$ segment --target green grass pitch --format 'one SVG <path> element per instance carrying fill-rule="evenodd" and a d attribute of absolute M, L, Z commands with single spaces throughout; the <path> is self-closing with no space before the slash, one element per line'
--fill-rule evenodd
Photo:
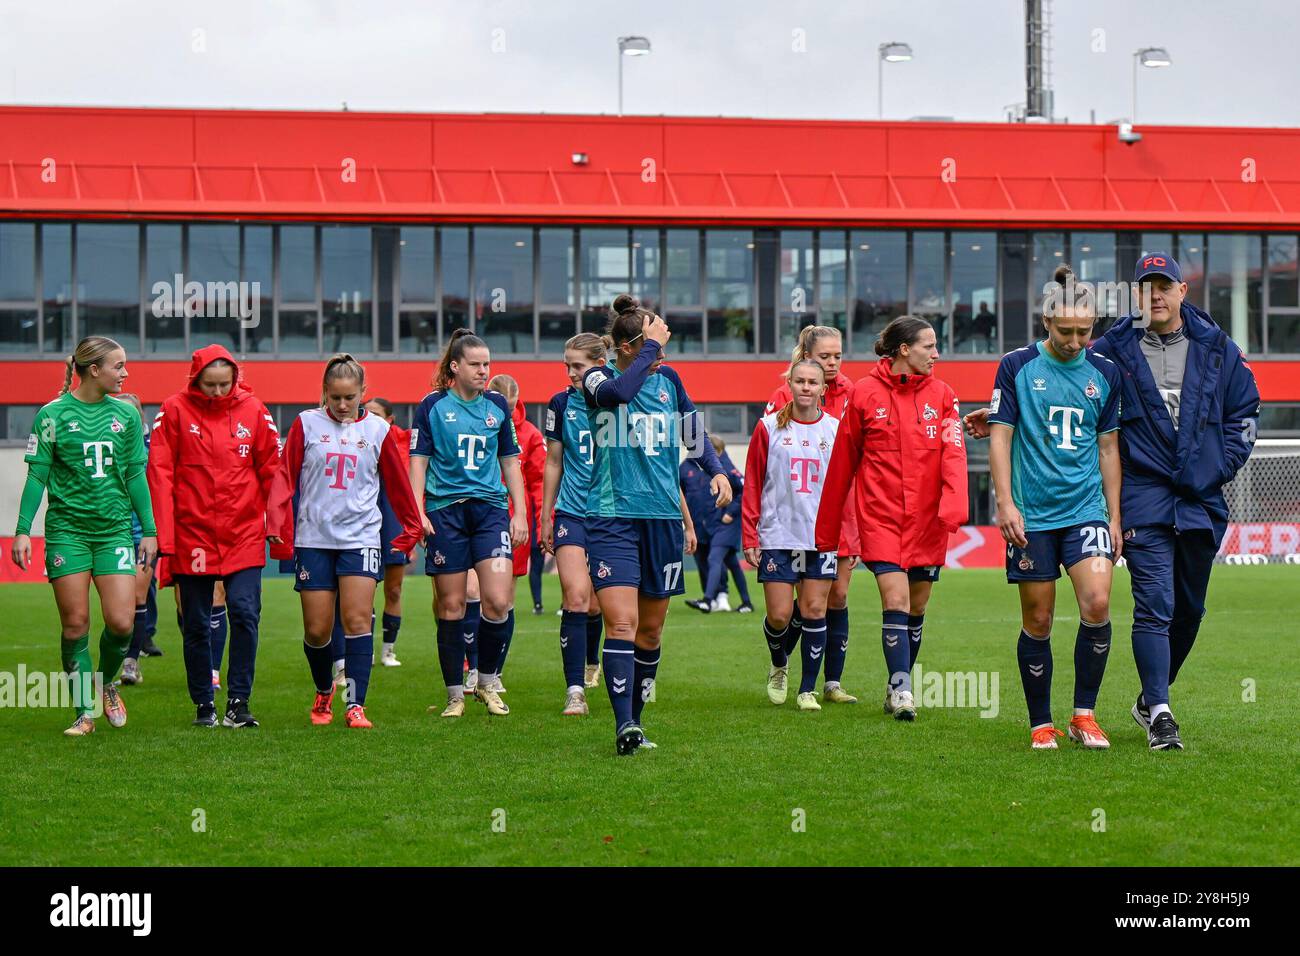
<path fill-rule="evenodd" d="M 145 683 L 125 690 L 130 723 L 77 740 L 62 737 L 71 712 L 51 709 L 0 709 L 0 865 L 550 864 L 1293 865 L 1300 861 L 1300 814 L 1293 796 L 1300 755 L 1293 714 L 1300 691 L 1300 567 L 1216 567 L 1201 635 L 1173 696 L 1188 750 L 1153 755 L 1128 711 L 1138 686 L 1128 638 L 1131 604 L 1125 571 L 1115 577 L 1116 637 L 1097 713 L 1113 742 L 1110 752 L 1085 752 L 1063 740 L 1060 752 L 1031 752 L 1015 656 L 1018 615 L 1016 595 L 996 571 L 946 571 L 927 618 L 921 665 L 928 670 L 997 672 L 1000 712 L 986 719 L 974 708 L 922 708 L 915 725 L 897 724 L 880 710 L 884 679 L 877 598 L 868 574 L 856 574 L 850 603 L 852 634 L 844 683 L 863 702 L 807 714 L 766 702 L 767 657 L 758 615 L 700 615 L 673 599 L 655 702 L 647 706 L 645 725 L 660 749 L 616 759 L 605 687 L 590 692 L 592 717 L 563 719 L 555 577 L 546 578 L 547 615 L 536 617 L 523 605 L 505 678 L 512 715 L 494 720 L 473 700 L 459 722 L 426 715 L 426 706 L 445 701 L 436 667 L 427 578 L 408 578 L 398 669 L 374 669 L 368 708 L 374 731 L 308 725 L 311 688 L 301 647 L 299 606 L 288 579 L 268 579 L 253 708 L 263 727 L 244 731 L 194 729 L 170 595 L 161 595 L 159 642 L 167 656 L 143 661 Z M 57 618 L 47 585 L 6 585 L 1 590 L 0 671 L 57 669 Z M 1054 714 L 1059 728 L 1068 720 L 1077 609 L 1063 581 L 1055 630 Z"/>

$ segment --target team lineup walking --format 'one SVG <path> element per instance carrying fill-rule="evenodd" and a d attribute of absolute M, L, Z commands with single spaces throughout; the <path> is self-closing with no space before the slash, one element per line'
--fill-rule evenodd
<path fill-rule="evenodd" d="M 196 349 L 188 375 L 148 428 L 123 391 L 128 354 L 111 338 L 87 336 L 68 359 L 63 392 L 35 417 L 11 560 L 24 569 L 32 562 L 31 525 L 47 493 L 45 564 L 59 617 L 62 670 L 74 677 L 72 737 L 91 733 L 101 712 L 115 729 L 128 722 L 121 685 L 137 686 L 156 624 L 155 588 L 175 585 L 187 684 L 198 727 L 259 728 L 251 707 L 267 555 L 292 570 L 313 697 L 303 721 L 330 725 L 338 688 L 344 688 L 344 726 L 363 731 L 383 724 L 366 713 L 372 663 L 395 669 L 407 566 L 421 544 L 431 591 L 440 699 L 428 711 L 455 724 L 473 697 L 492 718 L 510 716 L 501 675 L 514 633 L 517 579 L 528 576 L 534 613 L 542 614 L 541 573 L 549 555 L 560 581 L 556 713 L 576 719 L 593 713 L 589 692 L 605 682 L 618 756 L 656 749 L 645 722 L 667 642 L 670 599 L 685 593 L 684 557 L 697 553 L 703 596 L 686 604 L 707 614 L 728 610 L 728 576 L 738 587 L 741 613 L 753 610 L 740 557 L 755 569 L 765 602 L 754 621 L 754 665 L 767 645 L 766 699 L 784 706 L 794 679 L 799 712 L 859 701 L 841 685 L 850 638 L 848 591 L 855 567 L 870 571 L 879 594 L 884 713 L 904 724 L 919 719 L 912 678 L 951 535 L 968 521 L 967 439 L 986 439 L 1008 582 L 1016 585 L 1021 616 L 1016 648 L 1032 750 L 1053 750 L 1062 735 L 1090 750 L 1112 746 L 1095 708 L 1114 637 L 1109 600 L 1115 562 L 1127 557 L 1136 606 L 1131 638 L 1140 692 L 1132 712 L 1154 751 L 1183 748 L 1168 693 L 1200 627 L 1211 560 L 1227 526 L 1222 487 L 1249 458 L 1260 397 L 1240 349 L 1202 312 L 1181 301 L 1187 288 L 1171 255 L 1145 254 L 1135 272 L 1138 308 L 1094 341 L 1099 304 L 1064 265 L 1044 292 L 1041 340 L 1008 353 L 999 364 L 988 407 L 962 417 L 955 389 L 936 375 L 939 336 L 927 319 L 904 314 L 878 329 L 875 364 L 856 382 L 843 373 L 843 334 L 834 326 L 806 325 L 737 469 L 689 396 L 690 363 L 667 364 L 670 326 L 629 294 L 614 299 L 603 335 L 585 332 L 565 340 L 540 434 L 526 418 L 517 380 L 494 371 L 488 342 L 463 327 L 451 333 L 408 432 L 398 426 L 388 400 L 368 397 L 365 366 L 342 352 L 325 363 L 318 406 L 299 413 L 282 437 L 240 363 L 220 344 Z M 1069 576 L 1079 608 L 1072 709 L 1064 735 L 1052 720 L 1052 630 L 1060 568 Z M 89 652 L 90 585 L 99 593 L 104 624 L 96 667 Z M 228 658 L 224 719 L 215 706 L 224 651 Z M 376 647 L 376 593 L 382 582 L 382 643 Z"/>

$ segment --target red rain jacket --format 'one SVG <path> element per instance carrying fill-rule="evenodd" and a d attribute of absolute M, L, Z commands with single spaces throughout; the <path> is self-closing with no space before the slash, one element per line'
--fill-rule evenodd
<path fill-rule="evenodd" d="M 904 569 L 945 563 L 948 536 L 967 520 L 968 508 L 966 459 L 957 399 L 952 387 L 930 375 L 893 375 L 890 358 L 882 358 L 870 374 L 855 383 L 846 414 L 839 426 L 823 490 L 816 528 L 817 548 L 827 550 L 841 538 L 845 498 L 855 492 L 860 555 L 865 562 L 893 562 Z"/>
<path fill-rule="evenodd" d="M 226 348 L 211 344 L 193 353 L 187 388 L 165 399 L 154 421 L 147 472 L 158 531 L 159 553 L 170 557 L 167 563 L 170 573 L 224 575 L 265 564 L 267 503 L 280 458 L 277 430 L 266 406 L 255 396 Z M 208 398 L 196 383 L 204 368 L 219 358 L 235 364 L 235 384 L 225 397 Z"/>
<path fill-rule="evenodd" d="M 541 509 L 544 471 L 546 456 L 546 443 L 540 431 L 526 419 L 523 403 L 517 400 L 511 413 L 520 450 L 519 460 L 528 504 L 530 537 L 535 526 L 535 520 Z M 512 555 L 514 575 L 519 576 L 527 575 L 531 546 L 514 549 Z"/>

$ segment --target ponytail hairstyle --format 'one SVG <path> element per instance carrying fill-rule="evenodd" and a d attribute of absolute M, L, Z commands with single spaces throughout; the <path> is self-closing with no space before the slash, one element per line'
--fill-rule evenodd
<path fill-rule="evenodd" d="M 607 357 L 609 347 L 606 339 L 602 336 L 588 332 L 582 332 L 565 341 L 564 350 L 574 350 L 580 352 L 594 364 Z"/>
<path fill-rule="evenodd" d="M 806 366 L 817 370 L 825 384 L 825 372 L 821 365 L 811 358 L 800 358 L 793 360 L 785 376 L 787 383 L 791 384 L 795 373 L 798 368 Z M 776 425 L 778 430 L 786 428 L 794 415 L 795 405 L 793 398 L 777 412 Z"/>
<path fill-rule="evenodd" d="M 477 347 L 488 348 L 485 342 L 466 328 L 457 328 L 452 332 L 434 377 L 433 389 L 449 389 L 455 377 L 451 369 L 451 362 L 462 360 L 467 349 Z"/>
<path fill-rule="evenodd" d="M 606 350 L 616 350 L 623 344 L 634 341 L 642 335 L 645 318 L 654 318 L 654 313 L 642 307 L 637 299 L 626 293 L 616 297 L 612 304 L 603 338 Z"/>
<path fill-rule="evenodd" d="M 799 334 L 791 356 L 792 363 L 812 357 L 817 341 L 825 337 L 833 337 L 837 339 L 842 339 L 842 333 L 838 328 L 826 326 L 811 325 L 803 328 Z"/>
<path fill-rule="evenodd" d="M 512 395 L 518 400 L 519 394 L 519 387 L 516 380 L 508 374 L 503 373 L 494 376 L 488 383 L 488 389 L 497 391 L 508 398 Z"/>
<path fill-rule="evenodd" d="M 71 391 L 74 368 L 78 378 L 84 381 L 91 366 L 99 364 L 114 350 L 122 349 L 121 345 L 114 340 L 105 336 L 89 335 L 79 341 L 73 353 L 65 359 L 65 377 L 63 387 L 60 394 L 66 394 Z"/>
<path fill-rule="evenodd" d="M 878 336 L 874 349 L 877 355 L 890 358 L 896 358 L 902 346 L 914 344 L 925 330 L 932 329 L 931 323 L 922 318 L 910 315 L 903 315 L 891 320 Z"/>
<path fill-rule="evenodd" d="M 1087 283 L 1078 283 L 1070 265 L 1062 264 L 1056 268 L 1052 280 L 1046 287 L 1042 302 L 1041 311 L 1045 323 L 1050 320 L 1062 316 L 1068 310 L 1087 313 L 1095 318 L 1096 312 L 1095 295 Z"/>
<path fill-rule="evenodd" d="M 323 375 L 321 405 L 325 406 L 328 384 L 332 381 L 354 379 L 358 382 L 359 387 L 364 393 L 365 381 L 364 367 L 354 357 L 347 353 L 337 353 L 327 361 Z"/>

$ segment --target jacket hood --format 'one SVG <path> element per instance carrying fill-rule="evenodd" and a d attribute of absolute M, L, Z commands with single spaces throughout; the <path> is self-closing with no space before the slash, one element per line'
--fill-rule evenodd
<path fill-rule="evenodd" d="M 243 381 L 241 368 L 224 346 L 214 344 L 200 348 L 193 353 L 189 373 L 187 390 L 191 398 L 215 407 L 227 404 L 238 398 L 251 394 L 251 388 Z M 197 380 L 204 369 L 216 360 L 225 360 L 234 367 L 235 382 L 230 392 L 224 397 L 212 398 L 204 394 L 200 388 Z"/>
<path fill-rule="evenodd" d="M 525 410 L 522 402 L 516 400 L 512 408 L 511 414 L 516 430 L 522 425 L 525 420 Z"/>
<path fill-rule="evenodd" d="M 1219 326 L 1209 314 L 1196 306 L 1183 302 L 1180 309 L 1180 316 L 1183 320 L 1185 333 L 1189 339 L 1205 345 L 1212 345 L 1223 333 Z M 1103 336 L 1117 343 L 1123 340 L 1128 333 L 1137 331 L 1139 339 L 1146 331 L 1140 328 L 1135 329 L 1134 324 L 1139 318 L 1139 314 L 1130 314 L 1117 321 Z"/>
<path fill-rule="evenodd" d="M 892 370 L 892 359 L 888 357 L 882 357 L 875 365 L 872 374 L 886 384 L 891 390 L 900 391 L 913 391 L 931 379 L 930 375 L 922 373 L 908 373 L 897 376 Z"/>

